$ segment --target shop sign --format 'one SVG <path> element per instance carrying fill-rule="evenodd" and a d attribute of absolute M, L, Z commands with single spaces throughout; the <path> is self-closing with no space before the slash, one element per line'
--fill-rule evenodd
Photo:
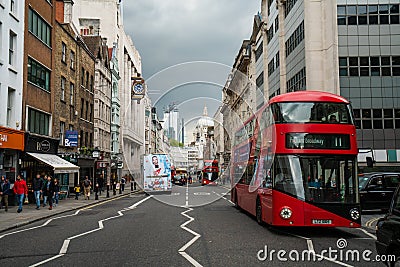
<path fill-rule="evenodd" d="M 66 131 L 65 144 L 66 147 L 77 147 L 78 145 L 78 131 Z"/>
<path fill-rule="evenodd" d="M 6 148 L 10 149 L 14 149 L 23 151 L 24 149 L 24 132 L 3 127 L 0 127 L 0 148 L 4 149 Z"/>

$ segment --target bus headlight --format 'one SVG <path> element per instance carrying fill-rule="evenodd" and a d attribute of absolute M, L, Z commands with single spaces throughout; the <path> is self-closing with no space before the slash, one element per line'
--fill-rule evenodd
<path fill-rule="evenodd" d="M 280 214 L 281 218 L 286 220 L 291 218 L 292 214 L 292 210 L 288 207 L 283 207 L 280 212 Z"/>
<path fill-rule="evenodd" d="M 360 213 L 357 208 L 354 208 L 350 210 L 350 215 L 353 220 L 358 220 L 360 217 Z"/>

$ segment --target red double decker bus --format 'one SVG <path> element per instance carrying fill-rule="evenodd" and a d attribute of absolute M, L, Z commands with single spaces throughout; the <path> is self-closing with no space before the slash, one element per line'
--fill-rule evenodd
<path fill-rule="evenodd" d="M 301 91 L 280 95 L 273 98 L 259 110 L 236 131 L 230 166 L 230 175 L 232 183 L 231 199 L 237 207 L 245 210 L 255 216 L 258 222 L 279 226 L 360 227 L 361 222 L 357 174 L 357 153 L 356 132 L 350 103 L 342 97 L 330 93 L 314 91 Z"/>
<path fill-rule="evenodd" d="M 218 162 L 217 160 L 204 160 L 204 165 L 202 171 L 202 175 L 201 184 L 203 185 L 207 185 L 211 184 L 214 185 L 217 183 L 215 182 L 218 178 L 219 173 Z"/>

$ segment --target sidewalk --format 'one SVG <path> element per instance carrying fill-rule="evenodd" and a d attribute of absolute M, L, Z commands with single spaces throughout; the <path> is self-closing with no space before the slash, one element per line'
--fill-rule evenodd
<path fill-rule="evenodd" d="M 95 200 L 95 195 L 92 193 L 89 200 L 85 200 L 83 195 L 80 195 L 79 199 L 75 201 L 75 196 L 70 197 L 65 199 L 59 200 L 59 204 L 51 210 L 48 209 L 49 207 L 48 203 L 45 208 L 42 203 L 40 210 L 36 210 L 36 204 L 32 203 L 23 205 L 23 210 L 21 213 L 17 213 L 18 206 L 8 206 L 8 212 L 5 212 L 5 209 L 0 209 L 0 233 L 11 229 L 19 227 L 44 219 L 48 218 L 70 211 L 79 209 L 86 206 L 92 205 L 96 203 L 119 197 L 132 193 L 139 192 L 139 190 L 131 191 L 130 186 L 126 186 L 124 192 L 120 195 L 117 189 L 116 195 L 113 195 L 113 191 L 111 189 L 108 199 L 106 196 L 106 190 L 99 195 L 98 200 Z M 130 185 L 129 183 L 126 185 Z"/>

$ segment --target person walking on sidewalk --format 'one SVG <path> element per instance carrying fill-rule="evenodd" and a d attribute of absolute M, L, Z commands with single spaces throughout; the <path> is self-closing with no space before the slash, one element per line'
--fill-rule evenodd
<path fill-rule="evenodd" d="M 53 205 L 56 207 L 58 205 L 59 201 L 59 195 L 60 187 L 57 179 L 55 177 L 54 182 L 54 192 Z"/>
<path fill-rule="evenodd" d="M 79 184 L 75 186 L 74 189 L 75 195 L 75 199 L 78 200 L 80 194 L 81 188 Z"/>
<path fill-rule="evenodd" d="M 91 183 L 88 177 L 87 175 L 83 183 L 84 187 L 84 189 L 85 199 L 89 200 L 90 196 Z"/>
<path fill-rule="evenodd" d="M 41 174 L 37 174 L 35 179 L 33 181 L 33 187 L 34 197 L 36 201 L 36 209 L 39 210 L 40 208 L 40 197 L 42 193 L 43 184 L 43 180 L 40 175 Z"/>
<path fill-rule="evenodd" d="M 3 175 L 1 176 L 0 185 L 0 209 L 2 209 L 3 203 L 1 196 L 2 188 L 2 187 L 5 182 L 5 176 Z"/>
<path fill-rule="evenodd" d="M 43 189 L 44 196 L 48 199 L 49 203 L 49 210 L 52 210 L 53 206 L 53 198 L 55 189 L 54 188 L 54 183 L 52 180 L 51 176 L 49 176 L 48 175 L 47 180 L 44 185 L 44 191 Z"/>
<path fill-rule="evenodd" d="M 18 205 L 18 209 L 17 211 L 19 214 L 22 210 L 22 206 L 24 201 L 24 196 L 27 197 L 28 197 L 28 190 L 26 182 L 24 179 L 23 180 L 20 174 L 19 176 L 18 174 L 17 179 L 14 184 L 13 190 L 17 198 Z"/>
<path fill-rule="evenodd" d="M 45 188 L 46 182 L 47 184 L 48 178 L 50 176 L 46 175 L 45 174 L 43 181 L 42 187 L 43 199 L 43 206 L 44 208 L 47 204 L 47 199 L 48 199 L 47 195 L 44 194 Z"/>
<path fill-rule="evenodd" d="M 5 178 L 4 182 L 1 183 L 0 192 L 0 196 L 1 196 L 0 200 L 3 204 L 4 203 L 5 208 L 5 212 L 9 211 L 8 210 L 8 197 L 10 193 L 10 184 L 8 180 L 8 178 Z"/>

